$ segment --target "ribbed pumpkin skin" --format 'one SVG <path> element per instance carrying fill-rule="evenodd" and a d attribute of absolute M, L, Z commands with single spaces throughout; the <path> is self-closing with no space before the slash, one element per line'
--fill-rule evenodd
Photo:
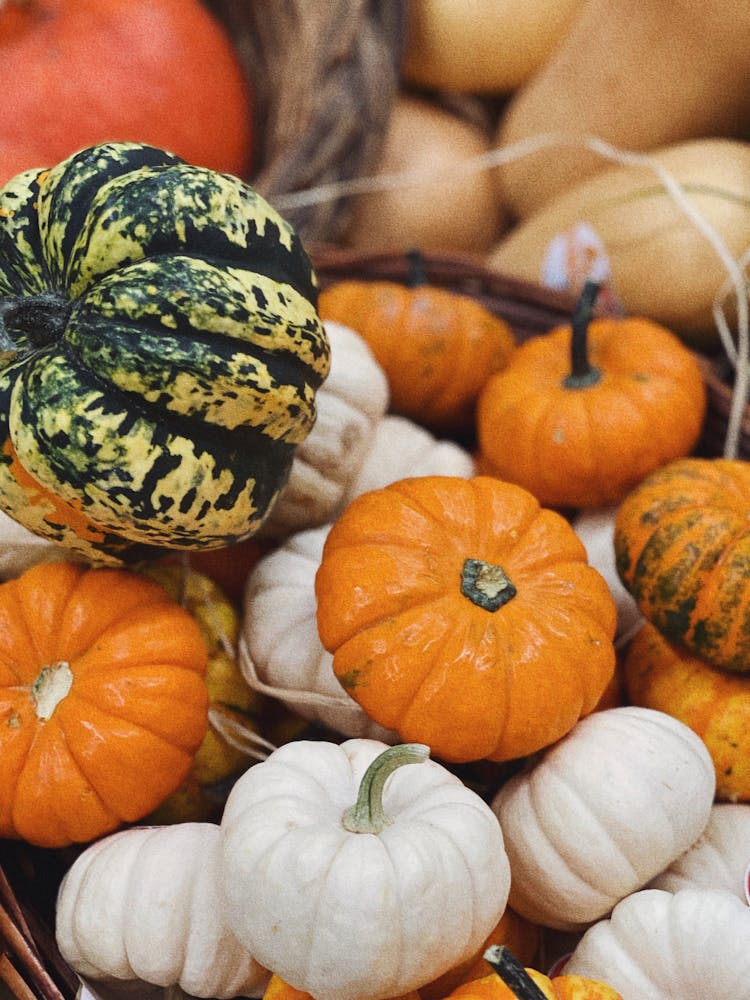
<path fill-rule="evenodd" d="M 621 503 L 616 519 L 614 540 L 617 570 L 623 582 L 636 601 L 643 615 L 670 641 L 684 647 L 716 667 L 741 672 L 750 672 L 750 466 L 741 460 L 690 458 L 674 461 L 653 473 Z"/>
<path fill-rule="evenodd" d="M 91 558 L 121 557 L 133 546 L 216 547 L 249 537 L 257 530 L 288 476 L 295 446 L 306 437 L 315 420 L 315 392 L 329 371 L 328 343 L 316 310 L 317 288 L 309 259 L 293 229 L 253 190 L 234 177 L 187 165 L 170 154 L 144 145 L 111 143 L 84 150 L 48 171 L 29 171 L 0 188 L 0 308 L 8 353 L 0 365 L 0 440 L 4 441 L 0 479 L 0 506 L 25 526 Z"/>

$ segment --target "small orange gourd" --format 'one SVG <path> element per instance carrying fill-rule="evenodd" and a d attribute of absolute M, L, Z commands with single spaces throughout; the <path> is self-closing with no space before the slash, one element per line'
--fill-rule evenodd
<path fill-rule="evenodd" d="M 462 432 L 472 428 L 477 395 L 488 378 L 504 367 L 515 348 L 515 338 L 509 325 L 471 297 L 430 283 L 416 252 L 410 258 L 412 277 L 406 285 L 393 281 L 342 280 L 321 291 L 318 307 L 321 318 L 347 324 L 364 338 L 389 380 L 391 411 L 414 420 L 435 431 Z"/>
<path fill-rule="evenodd" d="M 623 674 L 627 697 L 631 704 L 659 710 L 677 718 L 700 736 L 710 753 L 716 772 L 716 798 L 720 801 L 750 801 L 750 676 L 735 674 L 714 667 L 679 646 L 670 643 L 654 625 L 646 622 L 631 641 L 623 661 Z"/>
<path fill-rule="evenodd" d="M 315 581 L 318 629 L 322 643 L 333 655 L 333 669 L 341 684 L 371 718 L 406 740 L 428 744 L 435 755 L 449 761 L 507 760 L 533 753 L 560 738 L 596 706 L 614 672 L 615 605 L 603 577 L 588 565 L 584 545 L 561 514 L 543 508 L 526 489 L 488 477 L 425 476 L 402 480 L 358 496 L 342 513 L 327 536 Z"/>
<path fill-rule="evenodd" d="M 204 677 L 208 653 L 197 624 L 156 582 L 122 569 L 93 569 L 66 561 L 38 565 L 0 586 L 0 757 L 3 763 L 3 779 L 0 783 L 0 837 L 19 838 L 47 848 L 92 840 L 126 822 L 134 822 L 146 815 L 181 784 L 206 733 L 208 698 Z"/>
<path fill-rule="evenodd" d="M 669 463 L 651 474 L 620 504 L 615 521 L 614 541 L 617 572 L 645 618 L 653 623 L 667 639 L 690 650 L 693 654 L 715 666 L 741 673 L 750 673 L 750 519 L 750 463 L 737 459 L 691 457 Z"/>
<path fill-rule="evenodd" d="M 706 391 L 701 369 L 695 356 L 671 331 L 644 318 L 590 318 L 600 286 L 590 281 L 584 288 L 572 322 L 525 342 L 516 349 L 505 368 L 487 380 L 477 403 L 477 438 L 485 470 L 530 489 L 544 505 L 563 508 L 599 507 L 620 502 L 627 493 L 657 467 L 692 452 L 701 431 L 706 405 Z"/>

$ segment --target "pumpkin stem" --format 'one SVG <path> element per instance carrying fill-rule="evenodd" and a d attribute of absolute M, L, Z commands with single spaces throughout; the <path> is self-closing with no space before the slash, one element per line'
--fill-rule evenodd
<path fill-rule="evenodd" d="M 423 254 L 418 248 L 412 248 L 405 252 L 408 263 L 408 272 L 407 285 L 411 288 L 415 288 L 427 283 L 427 275 L 425 265 L 425 259 Z"/>
<path fill-rule="evenodd" d="M 70 690 L 73 682 L 73 674 L 67 662 L 61 661 L 50 666 L 46 666 L 40 671 L 31 688 L 31 693 L 35 706 L 37 718 L 47 720 L 51 717 L 59 703 L 66 697 Z"/>
<path fill-rule="evenodd" d="M 55 292 L 44 292 L 36 295 L 24 296 L 10 296 L 0 299 L 0 350 L 17 350 L 19 340 L 25 341 L 33 348 L 39 348 L 55 343 L 64 334 L 73 304 L 64 296 Z"/>
<path fill-rule="evenodd" d="M 429 757 L 430 748 L 422 744 L 400 744 L 390 747 L 377 756 L 367 768 L 360 784 L 356 802 L 345 811 L 342 817 L 342 824 L 349 832 L 380 834 L 392 821 L 384 814 L 382 798 L 385 782 L 394 770 L 401 766 L 412 763 L 421 763 Z"/>
<path fill-rule="evenodd" d="M 519 1000 L 546 1000 L 546 996 L 529 975 L 521 964 L 504 945 L 494 945 L 487 949 L 483 956 L 497 974 Z"/>
<path fill-rule="evenodd" d="M 476 559 L 466 559 L 463 565 L 461 575 L 461 593 L 476 605 L 493 613 L 513 598 L 517 592 L 515 587 L 501 566 L 489 563 Z"/>
<path fill-rule="evenodd" d="M 601 284 L 591 280 L 587 280 L 576 305 L 572 319 L 571 342 L 571 371 L 563 381 L 564 387 L 573 389 L 584 388 L 598 383 L 601 378 L 601 371 L 590 364 L 588 354 L 588 328 L 591 320 L 593 308 L 601 288 Z"/>

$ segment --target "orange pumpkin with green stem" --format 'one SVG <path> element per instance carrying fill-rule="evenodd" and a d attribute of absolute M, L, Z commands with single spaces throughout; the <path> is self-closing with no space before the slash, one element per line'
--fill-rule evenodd
<path fill-rule="evenodd" d="M 121 569 L 91 569 L 68 561 L 38 565 L 0 586 L 0 756 L 3 762 L 3 779 L 0 783 L 0 836 L 21 839 L 47 848 L 92 840 L 124 823 L 140 820 L 180 785 L 207 730 L 208 695 L 204 681 L 207 653 L 198 625 L 156 582 Z"/>
<path fill-rule="evenodd" d="M 357 497 L 333 525 L 326 539 L 315 582 L 318 629 L 322 643 L 333 655 L 333 670 L 344 688 L 376 722 L 399 733 L 401 739 L 427 743 L 435 755 L 449 761 L 509 760 L 535 752 L 560 738 L 596 706 L 614 671 L 615 606 L 604 578 L 587 564 L 585 547 L 563 516 L 543 508 L 526 489 L 488 477 L 472 478 L 429 476 L 402 480 Z"/>
<path fill-rule="evenodd" d="M 617 503 L 654 469 L 693 450 L 701 431 L 706 405 L 706 389 L 697 357 L 669 330 L 643 318 L 591 318 L 599 285 L 590 281 L 585 287 L 571 323 L 527 341 L 516 349 L 504 370 L 488 378 L 477 404 L 477 436 L 484 470 L 530 489 L 544 505 L 565 508 L 597 507 Z"/>

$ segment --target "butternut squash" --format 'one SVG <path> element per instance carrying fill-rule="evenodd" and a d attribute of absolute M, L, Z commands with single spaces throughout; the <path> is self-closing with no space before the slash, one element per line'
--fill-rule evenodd
<path fill-rule="evenodd" d="M 454 0 L 411 0 L 406 6 L 407 17 L 405 48 L 402 67 L 404 80 L 417 86 L 468 93 L 506 93 L 515 89 L 531 77 L 545 62 L 565 34 L 582 0 L 473 0 L 469 3 L 458 3 Z"/>
<path fill-rule="evenodd" d="M 612 166 L 578 183 L 510 230 L 487 256 L 489 266 L 526 280 L 545 283 L 545 263 L 552 239 L 584 223 L 596 234 L 609 261 L 611 290 L 628 314 L 645 316 L 672 329 L 692 346 L 713 350 L 720 345 L 711 306 L 727 278 L 726 268 L 716 249 L 681 209 L 651 167 L 638 165 Z M 652 156 L 679 183 L 690 203 L 717 232 L 736 259 L 750 246 L 750 143 L 725 139 L 699 139 L 664 147 Z M 731 296 L 727 301 L 727 319 L 732 319 Z"/>
<path fill-rule="evenodd" d="M 505 108 L 497 135 L 498 146 L 506 146 L 540 133 L 559 132 L 594 135 L 620 148 L 644 151 L 693 138 L 708 137 L 741 138 L 748 135 L 750 108 L 747 96 L 750 79 L 750 4 L 733 0 L 639 0 L 584 0 L 565 38 L 536 75 L 513 95 Z M 524 218 L 574 183 L 600 170 L 604 162 L 596 155 L 571 146 L 546 149 L 514 161 L 498 171 L 501 200 L 516 218 Z"/>

